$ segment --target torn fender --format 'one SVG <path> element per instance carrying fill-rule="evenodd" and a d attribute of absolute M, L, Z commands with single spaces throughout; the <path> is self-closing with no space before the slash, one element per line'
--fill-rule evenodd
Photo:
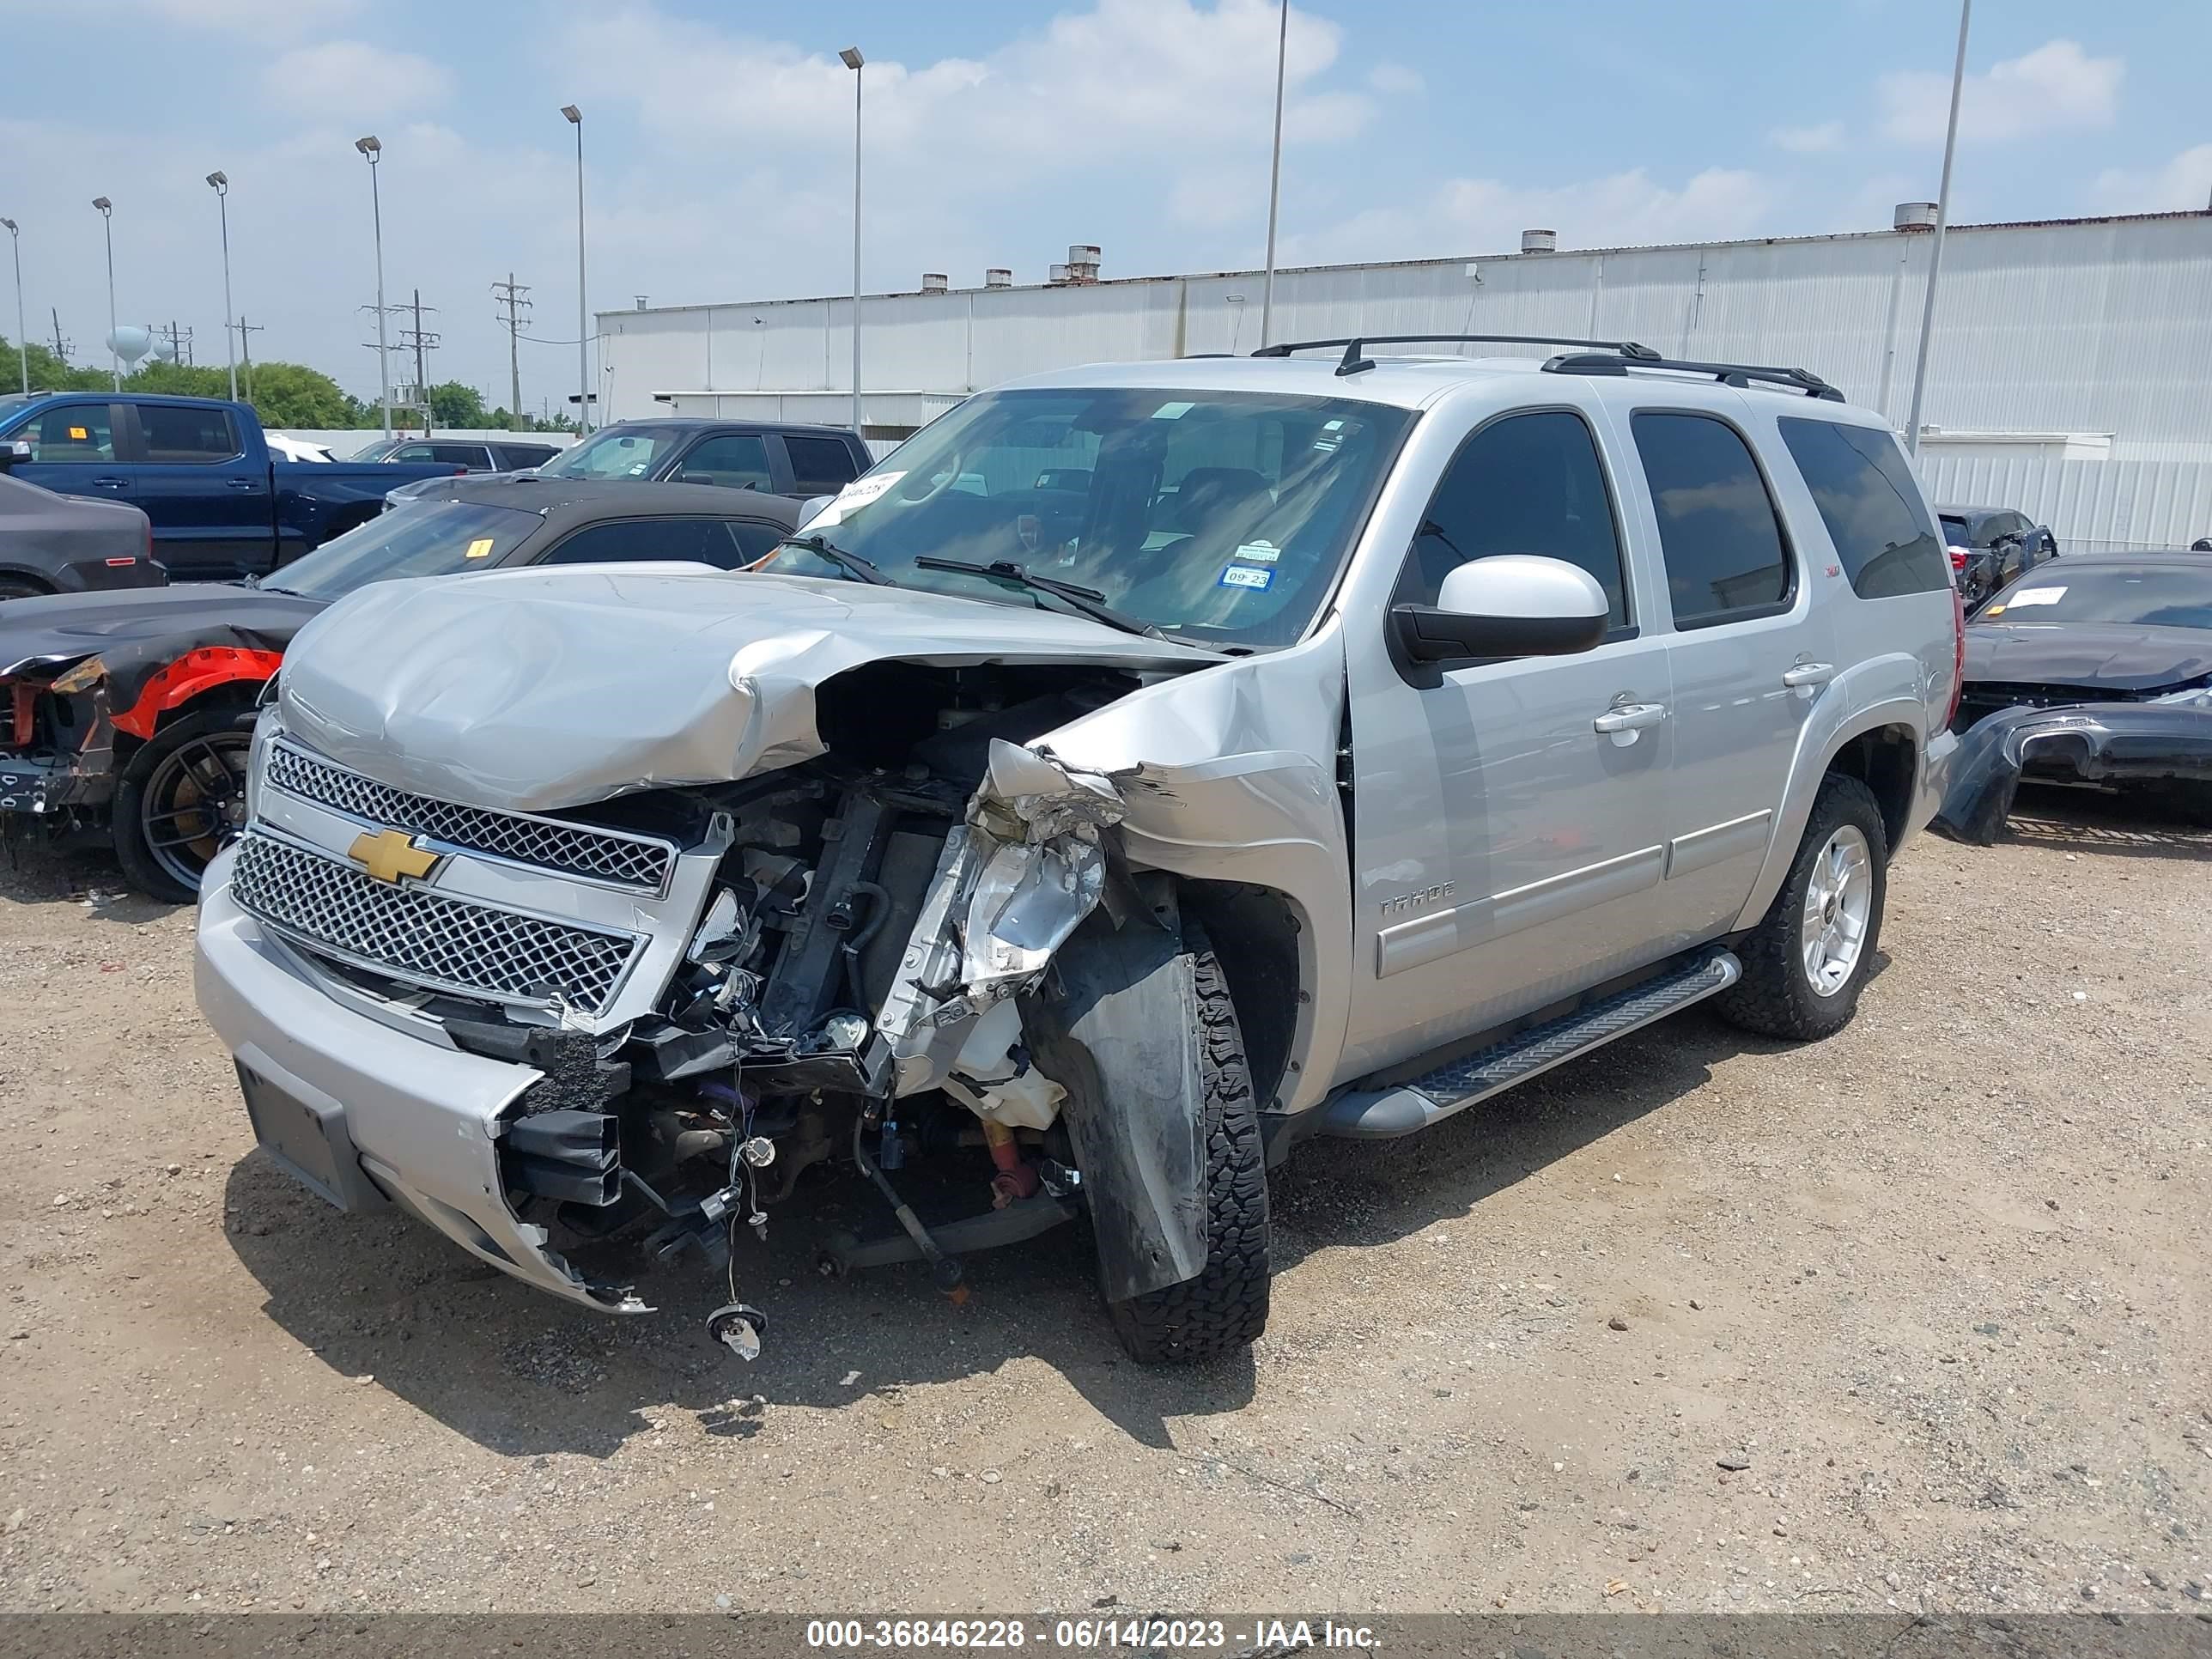
<path fill-rule="evenodd" d="M 1036 994 L 1023 1000 L 1024 1024 L 1039 1067 L 1067 1091 L 1062 1109 L 1083 1174 L 1100 1261 L 1102 1292 L 1113 1303 L 1194 1279 L 1206 1265 L 1206 1169 L 1197 995 L 1193 962 L 1177 933 L 1147 922 L 1115 929 L 1099 915 L 1076 930 Z"/>
<path fill-rule="evenodd" d="M 1992 845 L 2005 825 L 2022 777 L 2113 784 L 2168 780 L 2212 783 L 2212 693 L 2200 691 L 2151 702 L 2081 704 L 2039 708 L 2018 708 L 2000 711 L 1982 720 L 1960 738 L 1947 796 L 1930 827 L 1949 839 L 1972 845 Z"/>

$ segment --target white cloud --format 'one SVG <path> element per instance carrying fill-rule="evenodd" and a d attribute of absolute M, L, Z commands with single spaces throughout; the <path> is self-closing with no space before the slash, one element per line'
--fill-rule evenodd
<path fill-rule="evenodd" d="M 342 120 L 356 117 L 386 120 L 447 96 L 454 83 L 448 70 L 428 58 L 361 41 L 339 40 L 285 52 L 267 65 L 262 73 L 263 89 L 279 105 L 301 115 Z"/>
<path fill-rule="evenodd" d="M 1406 65 L 1392 62 L 1382 62 L 1370 70 L 1366 78 L 1368 86 L 1376 93 L 1387 98 L 1419 96 L 1425 90 L 1425 80 L 1418 71 Z"/>
<path fill-rule="evenodd" d="M 1988 142 L 2013 139 L 2052 130 L 2102 127 L 2113 122 L 2125 64 L 2118 57 L 2093 58 L 2075 41 L 2059 38 L 2016 58 L 2000 61 L 1982 75 L 1968 74 L 1961 91 L 1960 132 L 1964 137 Z M 1876 84 L 1886 136 L 1900 143 L 1941 142 L 1946 131 L 1950 89 L 1949 76 L 1933 71 L 1912 70 L 1886 73 Z"/>
<path fill-rule="evenodd" d="M 1382 259 L 1507 252 L 1517 247 L 1519 231 L 1532 226 L 1555 228 L 1565 248 L 1732 239 L 1764 230 L 1781 193 L 1771 181 L 1750 171 L 1715 168 L 1698 173 L 1677 188 L 1659 184 L 1642 167 L 1609 176 L 1556 186 L 1522 187 L 1480 178 L 1449 180 L 1424 202 L 1368 209 L 1328 228 L 1289 239 L 1295 260 Z"/>
<path fill-rule="evenodd" d="M 2212 201 L 2212 143 L 2205 143 L 2181 151 L 2162 167 L 2148 173 L 2111 168 L 2100 173 L 2097 182 L 2097 195 L 2105 208 L 2116 212 L 2148 212 L 2205 209 Z"/>
<path fill-rule="evenodd" d="M 864 70 L 868 161 L 878 174 L 931 191 L 940 203 L 989 197 L 1042 172 L 1109 167 L 1133 159 L 1173 167 L 1183 160 L 1217 167 L 1229 153 L 1267 148 L 1273 102 L 1279 12 L 1270 0 L 1222 0 L 1209 9 L 1184 0 L 1100 0 L 1093 10 L 1064 13 L 981 59 L 945 58 L 922 64 L 872 59 Z M 557 38 L 586 94 L 626 104 L 646 127 L 681 143 L 744 142 L 749 153 L 819 171 L 825 136 L 849 130 L 853 75 L 831 53 L 707 30 L 643 4 L 577 17 Z M 1311 84 L 1337 61 L 1343 32 L 1334 24 L 1292 9 L 1286 44 L 1285 143 L 1305 143 L 1348 138 L 1370 123 L 1376 106 L 1365 94 L 1318 89 Z"/>
<path fill-rule="evenodd" d="M 1783 126 L 1771 130 L 1768 137 L 1779 148 L 1795 154 L 1816 154 L 1834 152 L 1843 148 L 1845 134 L 1844 124 L 1838 119 L 1820 124 L 1802 126 Z"/>

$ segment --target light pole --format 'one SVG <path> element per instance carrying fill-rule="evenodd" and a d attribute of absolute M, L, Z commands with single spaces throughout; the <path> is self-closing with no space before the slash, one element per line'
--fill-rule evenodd
<path fill-rule="evenodd" d="M 1279 24 L 1278 79 L 1276 91 L 1267 232 L 1261 343 L 1263 347 L 1271 343 L 1272 307 L 1275 270 L 1286 47 L 1288 0 L 1282 0 Z"/>
<path fill-rule="evenodd" d="M 228 246 L 227 209 L 228 177 L 219 170 L 206 175 L 206 183 L 217 191 L 221 221 L 225 297 L 226 349 L 229 373 L 229 397 L 234 403 L 238 400 L 238 391 L 235 343 L 233 334 L 233 319 L 230 270 Z"/>
<path fill-rule="evenodd" d="M 839 54 L 841 60 L 855 73 L 855 116 L 854 164 L 854 188 L 852 338 L 853 356 L 852 386 L 852 428 L 857 434 L 862 428 L 860 367 L 861 219 L 861 100 L 863 55 L 857 46 L 842 49 Z"/>
<path fill-rule="evenodd" d="M 382 430 L 384 437 L 390 438 L 392 433 L 380 228 L 380 200 L 377 171 L 382 145 L 374 134 L 356 139 L 355 147 L 368 162 L 371 176 L 375 261 L 375 295 Z"/>
<path fill-rule="evenodd" d="M 109 339 L 113 389 L 119 392 L 121 377 L 120 362 L 115 349 L 116 319 L 112 233 L 112 200 L 103 196 L 94 199 L 92 204 L 103 217 L 106 249 L 107 279 L 110 319 Z"/>
<path fill-rule="evenodd" d="M 562 106 L 561 113 L 575 128 L 577 169 L 579 296 L 579 362 L 580 389 L 578 428 L 580 437 L 589 430 L 592 389 L 589 365 L 589 345 L 590 337 L 586 296 L 585 188 L 580 107 L 571 105 Z"/>
<path fill-rule="evenodd" d="M 1908 452 L 1917 458 L 1920 445 L 1923 392 L 1930 350 L 1938 281 L 1945 239 L 1971 10 L 1971 0 L 1961 0 L 1961 11 L 1943 160 L 1923 308 L 1923 313 L 1906 436 Z"/>
<path fill-rule="evenodd" d="M 20 258 L 20 235 L 17 222 L 11 218 L 0 218 L 0 226 L 4 226 L 11 236 L 17 303 L 19 356 L 22 390 L 27 395 L 30 390 L 27 369 L 27 339 L 25 331 L 23 295 Z"/>

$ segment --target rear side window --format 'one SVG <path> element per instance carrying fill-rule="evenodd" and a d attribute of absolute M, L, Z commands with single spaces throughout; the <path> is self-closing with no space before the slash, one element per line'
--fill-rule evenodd
<path fill-rule="evenodd" d="M 769 491 L 773 487 L 764 439 L 756 434 L 722 434 L 704 438 L 680 459 L 675 477 L 678 481 Z"/>
<path fill-rule="evenodd" d="M 605 523 L 584 528 L 567 538 L 541 562 L 550 565 L 622 562 L 681 561 L 708 563 L 722 568 L 732 568 L 744 556 L 724 520 L 689 518 L 629 520 Z"/>
<path fill-rule="evenodd" d="M 549 446 L 507 444 L 495 447 L 501 465 L 509 469 L 519 470 L 538 467 L 552 459 L 559 452 L 556 447 Z"/>
<path fill-rule="evenodd" d="M 438 443 L 430 446 L 430 459 L 439 463 L 461 465 L 481 470 L 489 468 L 490 465 L 489 456 L 484 447 L 480 445 L 450 443 Z"/>
<path fill-rule="evenodd" d="M 1682 629 L 1713 626 L 1780 610 L 1790 596 L 1790 570 L 1778 512 L 1746 441 L 1732 426 L 1709 416 L 1656 412 L 1635 415 L 1632 427 L 1655 505 L 1675 625 Z"/>
<path fill-rule="evenodd" d="M 142 404 L 137 410 L 149 463 L 164 464 L 212 464 L 229 459 L 241 453 L 228 413 L 221 410 Z"/>
<path fill-rule="evenodd" d="M 1778 421 L 1781 434 L 1812 495 L 1853 589 L 1861 598 L 1875 599 L 1949 588 L 1950 575 L 1942 544 L 1895 438 L 1885 431 L 1805 418 L 1785 417 Z"/>
<path fill-rule="evenodd" d="M 786 435 L 784 441 L 794 477 L 794 492 L 801 497 L 836 493 L 857 475 L 858 468 L 850 450 L 843 442 L 830 438 Z"/>
<path fill-rule="evenodd" d="M 1612 627 L 1625 627 L 1629 618 L 1622 560 L 1611 499 L 1595 441 L 1581 417 L 1563 410 L 1513 416 L 1494 422 L 1471 436 L 1449 466 L 1419 527 L 1398 596 L 1399 602 L 1434 605 L 1445 574 L 1462 562 L 1501 554 L 1533 554 L 1566 561 L 1589 572 L 1606 592 Z"/>

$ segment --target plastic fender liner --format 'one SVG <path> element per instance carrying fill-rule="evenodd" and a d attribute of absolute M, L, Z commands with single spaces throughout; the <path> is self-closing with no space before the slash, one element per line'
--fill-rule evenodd
<path fill-rule="evenodd" d="M 1067 1090 L 1062 1111 L 1074 1144 L 1098 1247 L 1103 1293 L 1118 1302 L 1194 1278 L 1206 1268 L 1206 1194 L 1197 997 L 1193 962 L 1177 933 L 1136 921 L 1118 930 L 1096 912 L 1083 922 L 1058 952 L 1041 988 L 1022 999 L 1024 1026 L 1038 1069 Z"/>
<path fill-rule="evenodd" d="M 264 683 L 275 676 L 282 664 L 282 653 L 224 647 L 201 647 L 188 652 L 149 678 L 137 702 L 130 708 L 112 714 L 114 727 L 144 740 L 152 738 L 160 715 L 225 684 L 234 682 Z"/>
<path fill-rule="evenodd" d="M 1972 845 L 1991 845 L 2004 827 L 2023 775 L 2111 783 L 2172 779 L 2212 782 L 2212 710 L 2192 703 L 2097 703 L 2001 710 L 1983 719 L 1960 738 L 1949 791 L 1930 827 L 1949 839 Z"/>

